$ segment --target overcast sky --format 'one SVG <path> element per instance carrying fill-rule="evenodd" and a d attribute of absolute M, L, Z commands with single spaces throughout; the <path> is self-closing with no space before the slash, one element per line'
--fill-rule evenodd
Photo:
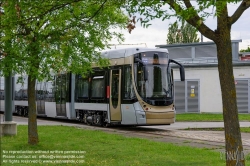
<path fill-rule="evenodd" d="M 150 22 L 152 25 L 147 28 L 143 28 L 141 27 L 139 21 L 136 25 L 136 28 L 133 30 L 131 34 L 130 34 L 126 31 L 123 32 L 125 37 L 125 42 L 124 40 L 123 44 L 133 44 L 131 45 L 127 45 L 126 47 L 139 46 L 143 47 L 147 46 L 148 47 L 155 47 L 155 45 L 164 44 L 166 44 L 166 41 L 169 24 L 175 22 L 176 19 L 173 18 L 173 19 L 161 21 L 160 19 L 156 20 Z M 250 9 L 247 9 L 238 20 L 238 21 L 233 24 L 231 34 L 231 39 L 234 40 L 241 40 L 243 41 L 238 44 L 240 45 L 240 49 L 246 49 L 249 45 L 250 47 Z M 217 22 L 215 18 L 211 17 L 204 21 L 206 25 L 213 30 L 215 30 L 217 25 Z M 238 6 L 238 4 L 229 4 L 228 7 L 229 15 L 232 15 Z M 208 39 L 204 37 L 203 37 L 203 41 L 212 41 Z M 125 46 L 117 46 L 117 48 L 121 47 L 125 47 Z M 118 42 L 113 42 L 114 45 Z M 199 32 L 199 34 L 199 39 L 201 36 Z M 138 45 L 133 45 L 134 44 L 140 44 Z"/>

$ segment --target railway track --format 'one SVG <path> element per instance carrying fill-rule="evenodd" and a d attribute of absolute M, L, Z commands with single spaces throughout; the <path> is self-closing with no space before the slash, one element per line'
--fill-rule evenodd
<path fill-rule="evenodd" d="M 200 148 L 204 148 L 213 150 L 218 151 L 223 155 L 224 155 L 225 149 L 225 145 L 224 132 L 222 131 L 206 131 L 174 130 L 168 130 L 156 129 L 141 127 L 135 127 L 137 128 L 118 129 L 117 133 L 122 134 L 126 136 L 137 137 L 149 139 L 156 141 L 171 143 L 182 146 L 188 146 Z M 248 133 L 242 133 L 242 140 L 244 152 L 245 156 L 250 155 L 250 134 Z"/>

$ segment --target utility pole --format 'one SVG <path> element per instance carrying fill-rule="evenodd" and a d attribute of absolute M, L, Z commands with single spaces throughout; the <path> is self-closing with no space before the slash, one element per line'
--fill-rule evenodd
<path fill-rule="evenodd" d="M 4 94 L 5 98 L 4 98 L 5 100 L 5 122 L 11 122 L 12 120 L 12 77 L 10 73 L 8 77 L 7 75 L 5 78 L 5 96 Z"/>
<path fill-rule="evenodd" d="M 8 76 L 5 76 L 4 87 L 5 96 L 4 94 L 5 105 L 4 118 L 5 121 L 0 124 L 0 136 L 5 135 L 16 135 L 17 133 L 17 123 L 15 122 L 13 122 L 12 115 L 12 93 L 12 75 L 10 72 Z"/>

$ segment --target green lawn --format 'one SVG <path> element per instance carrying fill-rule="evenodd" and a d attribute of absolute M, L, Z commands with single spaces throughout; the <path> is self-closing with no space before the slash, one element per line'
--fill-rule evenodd
<path fill-rule="evenodd" d="M 250 127 L 241 127 L 241 132 L 243 132 L 250 133 Z"/>
<path fill-rule="evenodd" d="M 40 143 L 36 146 L 31 146 L 27 144 L 27 126 L 18 126 L 18 136 L 6 136 L 1 138 L 1 147 L 2 157 L 6 161 L 6 156 L 11 155 L 10 153 L 16 153 L 14 156 L 16 160 L 22 161 L 18 157 L 22 158 L 23 161 L 31 162 L 57 162 L 61 163 L 64 161 L 72 161 L 72 156 L 76 158 L 73 161 L 85 162 L 78 165 L 107 166 L 164 166 L 168 165 L 183 166 L 196 166 L 225 165 L 225 161 L 221 158 L 221 154 L 218 152 L 210 150 L 185 146 L 179 146 L 169 143 L 156 142 L 146 139 L 132 138 L 119 135 L 105 133 L 101 131 L 86 130 L 73 127 L 57 126 L 38 126 Z M 27 166 L 40 165 L 59 165 L 57 164 L 32 164 L 34 163 L 22 164 L 14 164 L 15 165 L 23 165 Z M 246 165 L 250 164 L 250 157 L 249 155 L 245 158 L 248 160 Z M 3 165 L 13 165 L 9 163 L 0 163 Z M 70 163 L 68 164 L 60 164 L 63 165 L 77 165 Z M 23 159 L 26 155 L 27 159 Z M 59 156 L 59 158 L 54 158 Z"/>
<path fill-rule="evenodd" d="M 202 113 L 184 113 L 182 114 L 176 114 L 176 120 L 177 122 L 186 121 L 195 122 L 212 121 L 223 121 L 223 115 L 221 114 Z M 246 121 L 250 122 L 250 114 L 239 114 L 239 120 L 242 121 Z"/>

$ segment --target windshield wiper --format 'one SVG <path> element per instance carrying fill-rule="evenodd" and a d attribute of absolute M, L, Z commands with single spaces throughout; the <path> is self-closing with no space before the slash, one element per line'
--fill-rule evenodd
<path fill-rule="evenodd" d="M 169 88 L 168 92 L 164 87 L 163 89 L 167 96 L 169 94 L 170 90 Z"/>

